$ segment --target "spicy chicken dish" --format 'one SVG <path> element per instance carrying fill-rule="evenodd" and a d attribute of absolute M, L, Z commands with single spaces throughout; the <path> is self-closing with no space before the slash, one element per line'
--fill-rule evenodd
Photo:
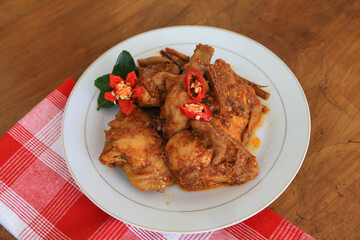
<path fill-rule="evenodd" d="M 170 48 L 160 51 L 161 55 L 138 60 L 139 73 L 123 80 L 110 76 L 110 85 L 114 86 L 114 91 L 108 94 L 109 101 L 118 101 L 121 109 L 116 115 L 115 119 L 109 123 L 110 129 L 105 131 L 105 144 L 99 159 L 101 163 L 111 167 L 120 167 L 126 174 L 131 185 L 138 189 L 145 191 L 161 190 L 170 185 L 176 184 L 189 191 L 196 191 L 215 187 L 226 184 L 230 185 L 246 183 L 258 175 L 259 167 L 255 157 L 246 148 L 257 124 L 263 116 L 269 109 L 261 103 L 260 98 L 267 99 L 269 95 L 262 87 L 239 76 L 224 59 L 211 60 L 215 50 L 210 46 L 198 44 L 191 57 Z"/>

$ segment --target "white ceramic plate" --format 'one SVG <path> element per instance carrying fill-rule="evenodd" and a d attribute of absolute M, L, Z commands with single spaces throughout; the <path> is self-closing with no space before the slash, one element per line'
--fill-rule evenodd
<path fill-rule="evenodd" d="M 207 231 L 225 227 L 247 219 L 263 209 L 275 200 L 287 187 L 300 169 L 306 153 L 310 136 L 310 118 L 307 100 L 299 83 L 291 71 L 277 56 L 260 44 L 248 38 L 233 32 L 215 28 L 195 26 L 181 26 L 154 30 L 133 37 L 118 44 L 99 57 L 84 73 L 79 79 L 70 96 L 64 114 L 62 130 L 63 148 L 68 166 L 76 182 L 89 199 L 108 214 L 125 222 L 144 228 L 157 231 L 183 233 Z M 94 80 L 101 75 L 111 72 L 119 53 L 123 50 L 128 50 L 135 59 L 156 55 L 161 48 L 170 47 L 191 56 L 197 43 L 209 44 L 216 49 L 213 59 L 221 58 L 230 63 L 238 74 L 254 82 L 268 86 L 267 90 L 271 93 L 271 98 L 263 103 L 271 108 L 256 134 L 261 140 L 261 147 L 255 152 L 260 168 L 258 177 L 246 184 L 196 192 L 186 192 L 175 186 L 168 187 L 164 193 L 152 192 L 142 192 L 132 187 L 128 182 L 125 175 L 119 168 L 111 169 L 100 164 L 98 159 L 104 144 L 104 129 L 108 129 L 107 123 L 114 118 L 118 108 L 96 110 L 98 91 L 94 86 Z"/>

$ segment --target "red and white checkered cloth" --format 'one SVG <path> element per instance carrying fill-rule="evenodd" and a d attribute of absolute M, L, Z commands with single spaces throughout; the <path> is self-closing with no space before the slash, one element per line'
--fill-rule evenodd
<path fill-rule="evenodd" d="M 62 151 L 61 140 L 61 124 L 63 112 L 68 97 L 75 83 L 73 79 L 68 79 L 41 102 L 5 134 L 0 140 L 0 223 L 18 239 L 156 239 L 292 239 L 314 239 L 301 230 L 269 209 L 264 210 L 248 220 L 224 229 L 210 232 L 195 234 L 167 234 L 145 230 L 122 222 L 105 213 L 91 202 L 81 191 L 77 186 L 67 168 Z"/>

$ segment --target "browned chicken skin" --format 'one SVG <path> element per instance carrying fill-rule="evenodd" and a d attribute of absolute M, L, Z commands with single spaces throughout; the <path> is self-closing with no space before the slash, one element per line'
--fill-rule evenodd
<path fill-rule="evenodd" d="M 238 184 L 247 182 L 257 176 L 258 172 L 258 165 L 255 156 L 251 155 L 247 150 L 240 145 L 234 144 L 219 132 L 211 132 L 207 129 L 203 129 L 209 127 L 207 122 L 203 122 L 205 126 L 199 126 L 199 131 L 184 130 L 179 132 L 170 139 L 167 144 L 165 150 L 168 161 L 169 168 L 174 174 L 176 178 L 176 182 L 183 188 L 190 191 L 200 190 L 217 186 L 220 184 Z M 202 124 L 199 121 L 193 121 Z"/>
<path fill-rule="evenodd" d="M 206 141 L 203 135 L 193 131 L 189 130 L 184 130 L 179 132 L 171 138 L 166 146 L 166 154 L 168 158 L 168 165 L 172 171 L 177 171 L 186 168 L 201 168 L 210 166 L 213 150 L 210 145 L 210 142 Z"/>
<path fill-rule="evenodd" d="M 219 110 L 223 120 L 227 116 L 239 119 L 247 119 L 245 127 L 241 126 L 241 129 L 237 129 L 237 132 L 241 131 L 240 135 L 235 138 L 241 141 L 242 145 L 246 146 L 254 128 L 258 122 L 266 108 L 261 103 L 257 97 L 253 88 L 239 77 L 233 70 L 230 65 L 221 59 L 217 59 L 209 68 L 210 77 L 216 97 L 219 103 Z M 234 135 L 232 124 L 238 124 L 237 121 L 228 121 L 228 127 L 221 128 L 230 135 Z"/>
<path fill-rule="evenodd" d="M 190 119 L 185 116 L 181 113 L 179 109 L 179 105 L 184 103 L 187 100 L 191 99 L 188 93 L 179 86 L 173 87 L 167 95 L 165 102 L 161 110 L 161 115 L 166 119 L 162 129 L 163 134 L 164 138 L 168 139 L 178 132 L 185 129 L 189 128 L 190 124 Z"/>
<path fill-rule="evenodd" d="M 213 115 L 213 118 L 211 119 L 211 123 L 217 128 L 225 133 L 226 133 L 231 137 L 241 143 L 242 139 L 242 135 L 243 131 L 247 128 L 248 122 L 249 122 L 248 117 L 246 114 L 239 114 L 237 115 L 229 113 L 224 113 L 226 114 L 219 114 Z"/>
<path fill-rule="evenodd" d="M 230 112 L 239 113 L 245 113 L 249 114 L 253 106 L 260 104 L 260 100 L 256 97 L 254 89 L 250 86 L 244 83 L 238 78 L 236 74 L 231 67 L 231 66 L 221 59 L 217 59 L 214 64 L 209 67 L 209 71 L 212 77 L 213 83 L 216 87 L 218 93 L 218 97 L 220 102 L 220 113 Z"/>
<path fill-rule="evenodd" d="M 161 64 L 151 65 L 140 69 L 139 77 L 138 81 L 138 85 L 142 87 L 145 92 L 143 96 L 138 99 L 138 106 L 143 107 L 160 107 L 164 102 L 166 96 L 165 81 L 167 76 L 179 75 L 180 71 L 179 67 L 173 63 L 159 63 Z"/>
<path fill-rule="evenodd" d="M 211 47 L 207 45 L 198 44 L 195 49 L 193 55 L 192 55 L 188 64 L 184 65 L 184 73 L 187 70 L 191 69 L 195 69 L 199 71 L 202 75 L 204 74 L 205 70 L 209 65 L 212 57 L 214 53 L 214 48 Z"/>
<path fill-rule="evenodd" d="M 164 149 L 164 142 L 158 134 L 152 123 L 152 119 L 150 118 L 137 107 L 128 117 L 119 111 L 115 119 L 109 123 L 110 128 L 106 133 L 105 145 L 100 157 L 100 162 L 110 167 L 119 166 L 126 174 L 130 183 L 136 188 L 145 191 L 161 190 L 167 186 L 173 184 L 172 176 L 165 162 Z"/>

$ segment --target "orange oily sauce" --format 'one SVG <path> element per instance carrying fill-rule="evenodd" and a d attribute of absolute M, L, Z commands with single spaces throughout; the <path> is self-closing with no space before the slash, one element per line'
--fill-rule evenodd
<path fill-rule="evenodd" d="M 261 143 L 261 140 L 257 137 L 254 138 L 254 140 L 253 138 L 251 142 L 252 144 L 255 148 L 259 148 Z"/>
<path fill-rule="evenodd" d="M 256 135 L 256 133 L 258 129 L 263 127 L 264 125 L 264 121 L 265 117 L 264 117 L 267 113 L 266 111 L 261 118 L 257 121 L 253 130 L 253 133 L 248 143 L 245 147 L 248 150 L 254 155 L 256 151 L 260 148 L 261 142 L 260 137 L 259 139 Z M 271 123 L 270 124 L 271 126 Z"/>

